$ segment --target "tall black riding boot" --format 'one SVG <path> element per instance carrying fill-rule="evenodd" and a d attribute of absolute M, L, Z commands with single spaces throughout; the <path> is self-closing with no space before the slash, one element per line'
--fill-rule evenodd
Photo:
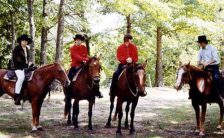
<path fill-rule="evenodd" d="M 15 94 L 14 101 L 15 101 L 15 105 L 21 105 L 20 101 L 21 99 L 21 98 L 20 94 Z"/>
<path fill-rule="evenodd" d="M 117 84 L 117 79 L 114 77 L 113 76 L 110 88 L 110 92 L 109 95 L 115 95 L 116 94 Z"/>

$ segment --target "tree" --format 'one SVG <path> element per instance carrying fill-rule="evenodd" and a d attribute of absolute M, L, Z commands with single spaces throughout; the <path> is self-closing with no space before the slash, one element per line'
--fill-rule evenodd
<path fill-rule="evenodd" d="M 46 64 L 46 46 L 48 39 L 48 34 L 49 28 L 48 26 L 44 24 L 41 30 L 42 30 L 41 33 L 41 44 L 40 59 L 40 64 L 43 65 L 41 64 Z M 48 15 L 46 7 L 47 7 L 48 1 L 49 0 L 43 0 L 43 10 L 42 17 L 43 15 L 43 19 L 45 22 Z"/>
<path fill-rule="evenodd" d="M 27 0 L 28 10 L 29 19 L 30 31 L 30 35 L 32 39 L 33 40 L 31 44 L 30 55 L 30 61 L 34 63 L 35 63 L 35 30 L 34 15 L 33 6 L 34 0 Z"/>
<path fill-rule="evenodd" d="M 64 0 L 60 0 L 60 3 L 58 17 L 58 25 L 57 34 L 56 47 L 56 51 L 55 62 L 59 62 L 60 64 L 62 54 L 63 40 L 64 23 L 64 14 L 63 16 L 64 12 L 63 14 L 64 10 L 63 8 L 64 4 Z"/>

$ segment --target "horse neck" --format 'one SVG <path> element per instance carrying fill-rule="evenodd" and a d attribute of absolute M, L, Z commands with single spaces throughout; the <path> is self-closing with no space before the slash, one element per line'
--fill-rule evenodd
<path fill-rule="evenodd" d="M 37 78 L 41 78 L 41 79 L 46 87 L 47 86 L 48 86 L 53 82 L 54 78 L 53 72 L 54 74 L 53 70 L 54 72 L 54 70 L 52 66 L 54 65 L 50 66 L 49 66 L 41 68 L 38 70 L 36 70 L 36 75 L 40 77 Z"/>

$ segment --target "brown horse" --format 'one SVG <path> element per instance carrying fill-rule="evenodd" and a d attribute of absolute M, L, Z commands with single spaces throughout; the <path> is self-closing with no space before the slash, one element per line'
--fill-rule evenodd
<path fill-rule="evenodd" d="M 47 65 L 39 68 L 35 70 L 32 80 L 27 82 L 23 87 L 23 92 L 26 99 L 28 99 L 31 104 L 32 108 L 32 131 L 41 130 L 42 130 L 42 128 L 39 123 L 39 119 L 41 108 L 43 102 L 45 97 L 49 91 L 48 91 L 51 84 L 55 79 L 59 80 L 62 84 L 63 86 L 67 86 L 70 82 L 63 68 L 58 63 L 54 63 L 54 64 Z M 3 77 L 6 73 L 8 71 L 4 69 L 0 69 L 0 96 L 1 96 L 5 93 L 9 95 L 14 98 L 15 95 L 14 90 L 15 86 L 15 82 L 3 79 Z"/>
<path fill-rule="evenodd" d="M 178 90 L 180 90 L 184 84 L 189 84 L 190 88 L 189 92 L 191 96 L 192 101 L 192 105 L 195 111 L 196 115 L 197 127 L 196 131 L 199 132 L 199 135 L 205 135 L 205 129 L 204 127 L 207 103 L 218 103 L 220 108 L 220 116 L 219 123 L 217 127 L 219 129 L 221 129 L 222 125 L 223 116 L 224 108 L 224 102 L 223 98 L 219 95 L 216 89 L 213 84 L 211 75 L 203 70 L 189 64 L 185 64 L 185 65 L 180 66 L 177 76 L 177 80 L 174 87 Z M 220 78 L 220 81 L 223 81 L 223 78 Z M 200 111 L 200 104 L 201 106 L 201 114 Z"/>
<path fill-rule="evenodd" d="M 121 74 L 118 81 L 118 86 L 116 95 L 110 95 L 110 100 L 111 104 L 110 107 L 110 111 L 106 127 L 110 127 L 111 125 L 111 116 L 113 109 L 115 96 L 117 96 L 117 101 L 116 112 L 118 112 L 118 116 L 119 120 L 118 121 L 118 125 L 116 133 L 119 134 L 121 134 L 121 121 L 123 114 L 122 110 L 122 106 L 123 102 L 127 102 L 126 109 L 126 115 L 125 124 L 125 128 L 128 128 L 128 118 L 129 106 L 132 102 L 131 114 L 130 112 L 131 121 L 130 128 L 130 133 L 132 133 L 135 131 L 133 122 L 134 122 L 135 109 L 137 105 L 139 97 L 140 96 L 146 96 L 147 94 L 145 90 L 145 84 L 146 76 L 145 72 L 146 62 L 143 64 L 128 64 Z"/>
<path fill-rule="evenodd" d="M 89 109 L 88 114 L 89 118 L 89 122 L 88 126 L 89 130 L 92 130 L 92 109 L 93 105 L 95 102 L 95 91 L 96 87 L 99 87 L 100 77 L 100 72 L 101 68 L 100 63 L 100 58 L 94 57 L 93 57 L 89 59 L 89 61 L 85 64 L 84 64 L 79 74 L 78 75 L 76 80 L 71 82 L 70 91 L 65 91 L 65 114 L 65 118 L 68 114 L 68 118 L 67 123 L 70 124 L 71 124 L 71 99 L 74 99 L 73 108 L 72 118 L 72 122 L 74 126 L 74 128 L 78 128 L 78 124 L 79 106 L 79 101 L 82 100 L 87 100 L 89 103 Z"/>

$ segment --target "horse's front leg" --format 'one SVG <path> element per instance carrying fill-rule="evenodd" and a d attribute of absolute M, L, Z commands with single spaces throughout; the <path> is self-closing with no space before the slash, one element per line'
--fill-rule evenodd
<path fill-rule="evenodd" d="M 205 117 L 206 113 L 207 105 L 205 102 L 202 106 L 201 118 L 201 122 L 200 125 L 201 123 L 199 135 L 202 136 L 206 135 L 205 134 L 205 127 L 204 129 L 205 125 L 204 127 L 205 123 Z"/>
<path fill-rule="evenodd" d="M 89 130 L 92 130 L 92 108 L 94 103 L 94 99 L 93 101 L 89 101 L 89 109 L 88 113 L 89 121 L 88 126 Z"/>
<path fill-rule="evenodd" d="M 224 110 L 224 105 L 222 104 L 224 104 L 222 100 L 221 100 L 217 103 L 219 104 L 220 112 L 220 116 L 219 123 L 217 127 L 217 129 L 220 129 L 221 131 L 222 127 L 223 118 Z"/>
<path fill-rule="evenodd" d="M 138 99 L 132 103 L 131 114 L 130 113 L 131 119 L 130 130 L 130 134 L 134 133 L 135 132 L 134 125 L 134 121 L 135 111 L 138 101 Z"/>
<path fill-rule="evenodd" d="M 129 127 L 128 120 L 128 116 L 129 110 L 130 102 L 127 102 L 126 107 L 125 109 L 126 113 L 125 125 L 125 129 L 128 129 Z"/>
<path fill-rule="evenodd" d="M 78 124 L 78 120 L 79 108 L 79 100 L 75 99 L 74 103 L 73 104 L 73 112 L 72 119 L 74 126 L 74 128 L 79 128 Z"/>
<path fill-rule="evenodd" d="M 114 106 L 114 101 L 115 97 L 116 96 L 112 95 L 110 97 L 110 110 L 108 120 L 106 124 L 106 127 L 111 127 L 111 117 Z"/>
<path fill-rule="evenodd" d="M 195 111 L 196 118 L 197 126 L 195 132 L 199 132 L 200 128 L 200 109 L 199 104 L 197 104 L 192 98 L 192 105 Z"/>
<path fill-rule="evenodd" d="M 121 120 L 123 116 L 122 107 L 123 101 L 119 98 L 118 97 L 117 104 L 118 118 L 118 125 L 116 133 L 121 135 L 122 134 L 121 131 Z"/>
<path fill-rule="evenodd" d="M 35 99 L 34 100 L 33 99 L 31 103 L 32 107 L 32 117 L 33 115 L 32 124 L 32 131 L 43 130 L 41 125 L 39 123 L 39 119 L 42 103 L 43 105 L 43 99 L 40 100 L 39 98 L 39 100 Z"/>

